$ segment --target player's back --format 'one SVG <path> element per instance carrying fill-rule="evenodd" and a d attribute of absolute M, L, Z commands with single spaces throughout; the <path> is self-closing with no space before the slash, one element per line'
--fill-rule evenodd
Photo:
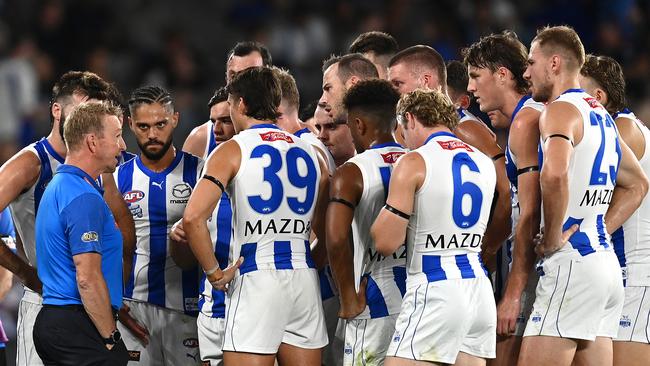
<path fill-rule="evenodd" d="M 624 270 L 623 275 L 628 285 L 635 286 L 650 286 L 650 199 L 646 196 L 639 207 L 622 226 L 612 234 L 612 239 L 613 245 L 621 266 Z M 644 139 L 644 151 L 643 155 L 639 160 L 640 165 L 647 176 L 650 176 L 650 131 L 629 109 L 626 109 L 614 115 L 614 119 L 623 118 L 628 118 L 634 122 L 643 135 Z"/>
<path fill-rule="evenodd" d="M 426 143 L 414 151 L 421 155 L 425 163 L 426 171 L 424 182 L 416 193 L 413 212 L 409 223 L 407 236 L 409 285 L 448 279 L 485 277 L 486 273 L 479 258 L 481 242 L 488 222 L 496 183 L 496 174 L 493 162 L 485 155 L 448 132 L 438 132 L 430 136 Z"/>
<path fill-rule="evenodd" d="M 233 258 L 244 257 L 244 261 L 239 270 L 240 274 L 262 269 L 290 269 L 315 268 L 308 250 L 312 216 L 318 195 L 318 189 L 321 173 L 316 152 L 311 145 L 299 138 L 283 131 L 271 124 L 258 124 L 240 133 L 232 138 L 239 145 L 241 152 L 241 161 L 239 170 L 228 186 L 227 190 L 231 198 L 234 236 Z"/>
<path fill-rule="evenodd" d="M 579 231 L 572 236 L 569 241 L 557 254 L 561 257 L 568 256 L 572 258 L 583 256 L 602 250 L 610 250 L 610 237 L 605 228 L 604 217 L 612 197 L 616 180 L 616 174 L 621 156 L 617 133 L 614 121 L 601 104 L 595 99 L 580 89 L 571 89 L 561 95 L 554 103 L 563 102 L 570 103 L 579 111 L 583 127 L 583 138 L 575 147 L 568 168 L 569 190 L 568 205 L 563 222 L 563 229 L 566 230 L 574 224 L 579 224 Z"/>
<path fill-rule="evenodd" d="M 42 196 L 46 187 L 56 172 L 58 166 L 64 163 L 64 158 L 57 153 L 45 137 L 24 149 L 37 155 L 40 162 L 40 173 L 38 179 L 35 184 L 26 191 L 21 193 L 9 206 L 12 214 L 16 229 L 22 241 L 26 256 L 30 264 L 35 267 L 37 267 L 35 241 L 35 223 L 37 210 Z"/>
<path fill-rule="evenodd" d="M 405 153 L 405 149 L 396 143 L 377 144 L 362 153 L 351 158 L 348 162 L 356 165 L 361 173 L 363 182 L 363 193 L 355 210 L 352 227 L 354 246 L 354 265 L 355 277 L 357 288 L 362 275 L 367 275 L 369 285 L 367 290 L 368 308 L 357 318 L 366 318 L 400 313 L 401 301 L 405 289 L 406 271 L 406 249 L 403 245 L 393 255 L 384 257 L 376 251 L 375 245 L 370 233 L 370 229 L 386 201 L 391 173 L 396 160 Z"/>

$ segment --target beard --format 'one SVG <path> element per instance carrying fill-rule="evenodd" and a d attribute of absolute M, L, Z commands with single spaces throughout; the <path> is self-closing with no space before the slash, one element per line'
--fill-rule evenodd
<path fill-rule="evenodd" d="M 172 145 L 172 139 L 171 137 L 167 142 L 163 143 L 159 141 L 149 141 L 146 143 L 142 144 L 138 142 L 138 145 L 143 155 L 148 159 L 153 161 L 157 161 L 161 159 L 166 153 Z M 147 149 L 148 146 L 161 145 L 163 146 L 158 151 L 154 152 Z"/>

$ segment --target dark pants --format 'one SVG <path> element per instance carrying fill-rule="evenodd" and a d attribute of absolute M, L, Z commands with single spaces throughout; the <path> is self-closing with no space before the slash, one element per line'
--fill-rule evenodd
<path fill-rule="evenodd" d="M 102 338 L 82 306 L 60 306 L 44 305 L 36 318 L 33 332 L 34 344 L 38 354 L 46 366 L 53 365 L 68 365 L 72 366 L 93 365 L 126 365 L 129 359 L 125 344 L 121 341 L 109 351 L 104 344 Z"/>

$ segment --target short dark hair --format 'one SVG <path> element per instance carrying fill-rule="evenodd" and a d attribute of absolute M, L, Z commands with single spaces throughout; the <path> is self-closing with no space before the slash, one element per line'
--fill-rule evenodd
<path fill-rule="evenodd" d="M 349 47 L 349 53 L 363 53 L 372 52 L 378 55 L 391 55 L 391 56 L 397 52 L 399 48 L 398 44 L 394 37 L 387 33 L 376 31 L 371 31 L 360 34 Z"/>
<path fill-rule="evenodd" d="M 468 75 L 467 68 L 464 63 L 457 60 L 452 60 L 447 63 L 447 77 L 448 91 L 455 94 L 454 98 L 462 94 L 467 94 L 467 87 L 469 79 Z"/>
<path fill-rule="evenodd" d="M 292 108 L 299 109 L 300 102 L 300 98 L 298 88 L 295 80 L 293 76 L 286 70 L 281 68 L 275 67 L 271 67 L 275 74 L 281 86 L 282 92 L 282 99 L 285 99 Z"/>
<path fill-rule="evenodd" d="M 581 70 L 583 76 L 592 78 L 607 94 L 608 100 L 606 107 L 609 113 L 615 113 L 623 110 L 626 106 L 625 88 L 626 84 L 621 66 L 615 59 L 607 56 L 596 56 L 591 54 L 586 56 L 586 60 Z"/>
<path fill-rule="evenodd" d="M 227 101 L 228 97 L 228 93 L 226 87 L 222 87 L 218 89 L 217 89 L 207 104 L 208 108 L 212 108 L 214 105 Z"/>
<path fill-rule="evenodd" d="M 363 80 L 358 82 L 347 91 L 343 99 L 343 105 L 349 111 L 354 110 L 358 110 L 364 115 L 369 117 L 369 121 L 384 132 L 392 131 L 395 125 L 396 105 L 400 98 L 400 94 L 395 89 L 390 82 L 382 79 L 372 78 L 373 79 Z"/>
<path fill-rule="evenodd" d="M 356 76 L 361 79 L 376 78 L 379 76 L 376 66 L 369 60 L 359 53 L 354 53 L 341 56 L 331 55 L 328 59 L 324 61 L 322 71 L 325 72 L 328 68 L 334 64 L 338 64 L 338 78 L 344 83 L 348 81 L 352 76 Z"/>
<path fill-rule="evenodd" d="M 112 84 L 107 82 L 96 74 L 88 71 L 69 71 L 62 75 L 52 88 L 51 103 L 59 102 L 64 98 L 69 97 L 76 93 L 79 93 L 88 96 L 89 99 L 96 99 L 102 101 L 109 100 L 114 104 L 121 105 L 122 98 L 119 92 Z"/>
<path fill-rule="evenodd" d="M 131 115 L 133 115 L 135 110 L 142 104 L 150 104 L 159 103 L 169 112 L 174 112 L 173 99 L 169 92 L 160 86 L 144 86 L 134 90 L 131 95 L 128 104 Z"/>
<path fill-rule="evenodd" d="M 423 45 L 417 45 L 406 48 L 394 55 L 389 62 L 388 68 L 400 63 L 408 63 L 415 68 L 422 67 L 436 71 L 438 78 L 443 90 L 446 90 L 447 76 L 445 63 L 444 59 L 440 53 L 431 47 Z"/>
<path fill-rule="evenodd" d="M 466 65 L 481 68 L 486 68 L 495 73 L 499 67 L 504 67 L 513 74 L 517 91 L 522 94 L 526 94 L 528 90 L 528 82 L 523 78 L 527 65 L 528 52 L 526 48 L 519 40 L 516 34 L 511 31 L 506 31 L 500 34 L 492 34 L 481 38 L 481 39 L 462 51 Z"/>
<path fill-rule="evenodd" d="M 239 42 L 228 52 L 227 59 L 228 61 L 233 55 L 238 57 L 246 56 L 254 52 L 259 52 L 262 58 L 263 65 L 268 66 L 272 65 L 272 57 L 270 52 L 266 46 L 259 42 L 253 41 L 243 41 Z"/>
<path fill-rule="evenodd" d="M 315 111 L 318 104 L 318 100 L 313 100 L 301 108 L 299 115 L 300 120 L 305 121 L 309 120 L 309 119 L 314 117 Z"/>
<path fill-rule="evenodd" d="M 539 46 L 545 48 L 549 47 L 566 51 L 566 55 L 573 59 L 577 65 L 570 65 L 579 70 L 585 62 L 585 54 L 584 47 L 578 35 L 574 29 L 568 26 L 556 26 L 552 27 L 548 26 L 538 30 L 537 34 L 531 43 L 537 42 Z"/>
<path fill-rule="evenodd" d="M 253 67 L 237 72 L 227 87 L 228 93 L 238 98 L 242 98 L 247 106 L 246 115 L 257 120 L 264 121 L 276 121 L 278 116 L 277 109 L 281 102 L 281 86 L 272 69 L 268 67 Z"/>

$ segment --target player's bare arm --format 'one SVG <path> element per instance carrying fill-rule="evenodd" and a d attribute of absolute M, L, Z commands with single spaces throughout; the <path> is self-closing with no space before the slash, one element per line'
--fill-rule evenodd
<path fill-rule="evenodd" d="M 534 264 L 535 256 L 533 239 L 539 231 L 541 208 L 541 197 L 539 181 L 538 153 L 539 131 L 539 112 L 531 108 L 526 108 L 519 112 L 512 123 L 510 130 L 509 148 L 517 158 L 518 168 L 518 192 L 520 217 L 515 229 L 515 242 L 512 266 L 502 301 L 498 304 L 498 314 L 497 333 L 501 335 L 508 335 L 515 331 L 516 321 L 520 308 L 520 297 L 527 283 L 529 274 Z"/>
<path fill-rule="evenodd" d="M 339 291 L 341 305 L 338 317 L 347 319 L 357 317 L 365 308 L 366 304 L 364 286 L 360 286 L 360 290 L 357 294 L 355 283 L 351 231 L 351 225 L 353 221 L 355 210 L 363 192 L 363 178 L 360 170 L 355 164 L 347 163 L 337 169 L 332 179 L 329 196 L 330 200 L 327 212 L 327 241 L 329 262 Z"/>
<path fill-rule="evenodd" d="M 24 149 L 13 157 L 0 167 L 0 206 L 3 210 L 14 200 L 21 194 L 29 189 L 37 182 L 40 172 L 40 162 L 37 156 L 29 150 Z M 26 286 L 35 291 L 40 293 L 42 284 L 37 275 L 35 268 L 30 265 L 27 261 L 16 254 L 7 247 L 5 243 L 0 243 L 0 264 L 16 275 Z"/>
<path fill-rule="evenodd" d="M 102 338 L 108 338 L 116 328 L 115 318 L 113 316 L 110 305 L 110 300 L 107 286 L 101 271 L 101 255 L 93 252 L 83 253 L 73 256 L 74 263 L 76 268 L 79 293 L 85 310 L 100 334 Z"/>
<path fill-rule="evenodd" d="M 182 219 L 173 224 L 169 235 L 170 241 L 170 255 L 173 261 L 183 270 L 189 270 L 195 267 L 198 262 L 191 251 L 187 239 L 184 229 Z"/>
<path fill-rule="evenodd" d="M 182 151 L 184 151 L 199 157 L 203 156 L 206 148 L 206 143 L 208 135 L 208 129 L 205 123 L 194 128 L 190 133 L 183 144 Z"/>
<path fill-rule="evenodd" d="M 644 156 L 645 150 L 645 140 L 642 132 L 634 120 L 626 117 L 616 118 L 615 123 L 619 133 L 619 136 L 631 150 L 634 154 L 637 160 Z"/>
<path fill-rule="evenodd" d="M 133 260 L 133 256 L 136 245 L 136 235 L 133 217 L 118 189 L 112 174 L 106 173 L 102 175 L 102 181 L 104 188 L 104 199 L 112 213 L 121 232 L 123 240 L 123 280 L 124 284 L 128 283 L 130 277 Z"/>
<path fill-rule="evenodd" d="M 503 156 L 503 151 L 496 141 L 494 134 L 483 123 L 469 120 L 462 123 L 453 131 L 461 140 L 475 147 L 489 157 L 493 158 L 497 175 L 496 196 L 495 195 L 496 202 L 492 216 L 483 240 L 483 256 L 486 263 L 490 263 L 496 252 L 511 232 L 511 220 L 510 188 L 505 168 L 505 160 Z"/>
<path fill-rule="evenodd" d="M 421 155 L 416 152 L 411 152 L 401 157 L 393 171 L 391 177 L 386 205 L 392 207 L 394 211 L 408 215 L 412 215 L 415 195 L 422 184 L 426 175 L 426 170 L 424 161 Z M 389 211 L 385 206 L 380 212 L 371 229 L 371 234 L 374 241 L 377 252 L 384 256 L 388 256 L 395 252 L 405 242 L 407 227 L 409 220 L 395 212 Z"/>
<path fill-rule="evenodd" d="M 537 254 L 541 256 L 548 255 L 560 249 L 562 245 L 562 229 L 564 216 L 567 210 L 569 193 L 568 170 L 574 148 L 582 139 L 583 131 L 581 115 L 575 107 L 566 102 L 556 102 L 548 105 L 539 117 L 540 135 L 543 142 L 542 146 L 544 155 L 543 169 L 540 175 L 540 187 L 544 209 L 544 235 L 539 245 L 535 248 Z"/>
<path fill-rule="evenodd" d="M 233 140 L 220 144 L 207 160 L 204 175 L 198 182 L 191 196 L 184 213 L 183 224 L 191 249 L 211 283 L 216 287 L 222 287 L 233 278 L 236 270 L 241 260 L 222 272 L 213 251 L 207 221 L 212 214 L 225 188 L 237 173 L 241 160 L 241 151 L 238 144 Z M 217 185 L 218 181 L 222 186 Z"/>
<path fill-rule="evenodd" d="M 619 139 L 621 151 L 621 157 L 618 171 L 616 177 L 616 184 L 608 210 L 605 216 L 605 223 L 607 230 L 610 234 L 619 228 L 634 212 L 638 208 L 648 191 L 648 180 L 639 163 L 632 151 L 625 142 Z"/>
<path fill-rule="evenodd" d="M 315 234 L 316 238 L 316 244 L 312 250 L 312 257 L 317 269 L 323 268 L 328 262 L 328 258 L 326 240 L 326 216 L 328 205 L 330 177 L 327 173 L 327 165 L 324 158 L 323 158 L 317 154 L 321 173 L 318 191 L 318 197 L 314 209 L 314 213 L 312 219 L 312 234 Z"/>

